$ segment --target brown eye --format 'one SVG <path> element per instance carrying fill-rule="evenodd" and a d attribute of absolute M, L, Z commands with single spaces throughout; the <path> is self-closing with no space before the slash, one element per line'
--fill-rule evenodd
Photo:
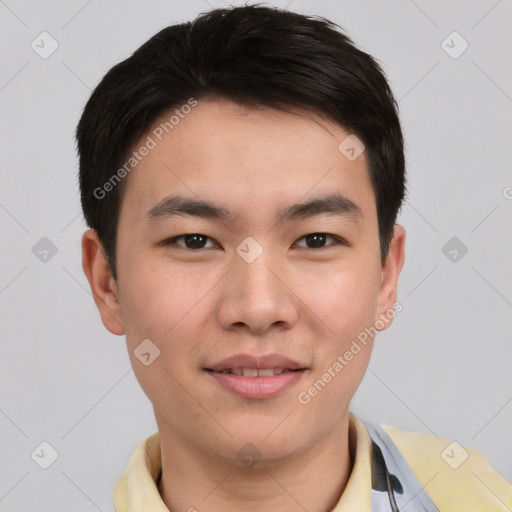
<path fill-rule="evenodd" d="M 192 249 L 192 250 L 205 248 L 207 240 L 212 240 L 205 235 L 197 233 L 187 234 L 178 236 L 165 241 L 165 245 L 178 245 L 187 249 Z M 183 244 L 176 242 L 183 241 Z"/>
<path fill-rule="evenodd" d="M 312 249 L 325 248 L 329 247 L 333 245 L 338 245 L 342 243 L 339 238 L 329 234 L 325 233 L 311 233 L 299 239 L 300 240 L 305 240 L 306 244 L 305 248 Z M 330 238 L 334 240 L 334 243 L 329 244 L 325 246 L 326 240 Z"/>

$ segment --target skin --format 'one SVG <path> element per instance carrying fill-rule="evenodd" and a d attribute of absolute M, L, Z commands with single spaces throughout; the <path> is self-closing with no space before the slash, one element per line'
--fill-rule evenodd
<path fill-rule="evenodd" d="M 117 282 L 113 280 L 95 232 L 89 229 L 82 238 L 83 266 L 105 327 L 114 334 L 125 335 L 133 369 L 141 386 L 153 405 L 161 439 L 163 470 L 159 491 L 169 510 L 248 511 L 270 510 L 324 512 L 336 506 L 348 481 L 353 463 L 349 446 L 349 403 L 367 368 L 372 346 L 371 340 L 306 406 L 298 402 L 297 393 L 308 389 L 348 349 L 356 336 L 392 310 L 396 300 L 397 282 L 404 260 L 405 229 L 396 225 L 387 260 L 381 265 L 376 205 L 365 154 L 350 162 L 337 148 L 349 133 L 339 126 L 300 109 L 290 114 L 266 108 L 250 109 L 223 99 L 201 101 L 128 175 L 121 207 L 117 243 Z M 203 369 L 233 354 L 282 354 L 308 368 L 299 382 L 272 399 L 245 399 L 226 391 Z M 217 202 L 240 216 L 235 223 L 181 216 L 148 223 L 145 214 L 171 193 Z M 323 215 L 276 225 L 274 214 L 281 207 L 337 191 L 359 206 L 362 217 Z M 150 366 L 144 366 L 133 353 L 143 339 L 150 339 L 162 351 Z M 253 263 L 247 263 L 235 250 L 250 235 L 264 250 Z M 236 454 L 250 441 L 262 456 L 252 468 L 243 465 Z M 207 236 L 199 250 L 182 239 L 173 245 L 158 245 L 165 239 L 195 232 Z M 326 233 L 343 238 L 348 244 L 337 244 L 329 236 L 319 249 L 303 237 L 312 233 Z"/>

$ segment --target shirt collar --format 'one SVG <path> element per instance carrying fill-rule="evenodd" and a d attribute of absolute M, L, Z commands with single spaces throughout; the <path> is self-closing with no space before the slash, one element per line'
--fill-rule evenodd
<path fill-rule="evenodd" d="M 162 467 L 162 460 L 159 431 L 147 438 L 137 447 L 130 460 L 125 472 L 115 485 L 113 493 L 114 505 L 116 512 L 169 512 L 159 493 L 157 485 Z M 365 427 L 356 417 L 350 414 L 349 439 L 351 446 L 351 451 L 355 454 L 353 468 L 345 489 L 338 503 L 332 512 L 341 512 L 345 510 L 358 510 L 358 512 L 371 512 L 371 443 Z"/>

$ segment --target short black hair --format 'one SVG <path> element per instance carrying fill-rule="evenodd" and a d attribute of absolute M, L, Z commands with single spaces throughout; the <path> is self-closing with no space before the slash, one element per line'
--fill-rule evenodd
<path fill-rule="evenodd" d="M 406 190 L 403 138 L 398 115 L 398 106 L 382 69 L 373 57 L 358 49 L 337 24 L 319 16 L 307 16 L 277 8 L 258 4 L 212 10 L 198 16 L 194 21 L 169 26 L 155 34 L 128 58 L 111 68 L 94 90 L 84 109 L 76 130 L 80 169 L 79 176 L 82 207 L 87 224 L 97 232 L 113 276 L 116 280 L 116 236 L 127 161 L 134 146 L 161 115 L 194 99 L 217 97 L 231 100 L 246 106 L 275 108 L 286 111 L 302 108 L 335 122 L 363 141 L 368 160 L 370 177 L 376 199 L 381 257 L 384 263 L 393 234 L 393 230 Z"/>

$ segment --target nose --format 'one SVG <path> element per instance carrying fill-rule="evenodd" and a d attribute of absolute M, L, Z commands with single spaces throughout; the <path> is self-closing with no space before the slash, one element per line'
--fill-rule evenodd
<path fill-rule="evenodd" d="M 264 252 L 256 260 L 250 263 L 239 258 L 235 261 L 233 270 L 226 276 L 218 310 L 218 319 L 223 328 L 227 330 L 247 329 L 254 334 L 263 334 L 271 328 L 289 329 L 298 321 L 299 299 L 293 291 L 293 285 L 281 267 Z"/>

